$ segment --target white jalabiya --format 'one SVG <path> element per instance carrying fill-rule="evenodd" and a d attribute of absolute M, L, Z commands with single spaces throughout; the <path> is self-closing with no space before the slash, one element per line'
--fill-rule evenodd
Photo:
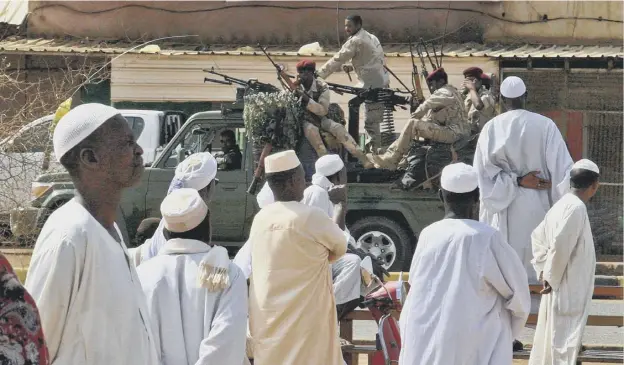
<path fill-rule="evenodd" d="M 481 202 L 480 207 L 480 221 L 487 223 L 500 231 L 519 256 L 524 265 L 531 283 L 538 283 L 531 263 L 532 255 L 530 239 L 531 233 L 543 219 L 546 213 L 555 202 L 570 189 L 566 179 L 573 163 L 564 140 L 556 125 L 552 120 L 541 115 L 524 110 L 513 110 L 504 113 L 490 120 L 481 131 L 477 145 L 473 165 L 478 171 Z M 536 170 L 540 170 L 540 176 L 552 182 L 552 188 L 548 190 L 537 190 L 518 187 L 517 178 Z"/>
<path fill-rule="evenodd" d="M 355 299 L 359 298 L 361 291 L 361 272 L 360 265 L 361 261 L 360 257 L 354 254 L 347 253 L 331 264 L 333 285 L 336 304 L 343 304 Z M 317 207 L 327 213 L 331 219 L 334 214 L 334 205 L 329 198 L 328 190 L 334 185 L 324 176 L 318 173 L 313 175 L 311 185 L 305 189 L 302 203 L 307 205 Z M 345 236 L 350 244 L 355 245 L 355 241 L 348 230 L 345 226 Z"/>
<path fill-rule="evenodd" d="M 176 365 L 240 365 L 244 362 L 247 322 L 247 286 L 241 271 L 236 265 L 230 263 L 229 268 L 230 286 L 223 290 L 212 292 L 198 286 L 199 264 L 212 247 L 200 241 L 184 239 L 171 239 L 165 244 L 157 256 L 139 266 L 137 270 L 146 296 L 151 320 L 161 345 L 162 363 Z"/>
<path fill-rule="evenodd" d="M 399 365 L 512 365 L 512 341 L 522 331 L 530 310 L 530 297 L 526 273 L 520 261 L 498 231 L 483 223 L 472 220 L 444 219 L 425 228 L 421 233 L 411 266 L 409 278 L 410 288 L 400 319 L 402 344 Z"/>
<path fill-rule="evenodd" d="M 115 365 L 159 364 L 158 345 L 149 325 L 149 317 L 144 296 L 134 267 L 131 263 L 125 244 L 117 241 L 110 234 L 85 208 L 72 199 L 52 214 L 45 224 L 39 236 L 32 255 L 25 286 L 35 300 L 39 310 L 52 364 L 65 365 Z M 119 230 L 115 227 L 117 235 L 121 237 Z"/>
<path fill-rule="evenodd" d="M 537 275 L 543 271 L 543 278 L 552 286 L 552 293 L 542 296 L 536 330 L 529 365 L 575 365 L 593 294 L 596 259 L 593 238 L 585 204 L 576 196 L 570 192 L 557 202 L 547 214 L 543 222 L 537 227 L 532 236 L 532 244 L 534 255 L 534 264 Z"/>

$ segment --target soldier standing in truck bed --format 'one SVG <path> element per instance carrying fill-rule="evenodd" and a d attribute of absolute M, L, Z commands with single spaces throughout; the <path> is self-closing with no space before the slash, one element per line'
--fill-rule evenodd
<path fill-rule="evenodd" d="M 443 68 L 437 68 L 427 78 L 428 87 L 433 91 L 431 96 L 416 109 L 405 126 L 398 139 L 393 142 L 382 155 L 368 154 L 369 159 L 379 168 L 394 170 L 409 150 L 411 142 L 417 138 L 427 139 L 434 142 L 451 144 L 462 138 L 470 136 L 471 128 L 467 121 L 467 117 L 463 97 L 457 88 L 448 84 L 448 76 Z"/>
<path fill-rule="evenodd" d="M 362 18 L 356 14 L 345 18 L 345 32 L 350 36 L 340 50 L 318 70 L 318 77 L 325 79 L 342 68 L 346 72 L 355 71 L 360 83 L 359 87 L 370 89 L 387 88 L 389 84 L 389 76 L 384 66 L 384 54 L 383 49 L 377 37 L 362 28 Z M 365 101 L 365 130 L 367 134 L 367 149 L 374 151 L 381 147 L 380 122 L 383 116 L 384 102 Z M 350 106 L 358 108 L 364 100 L 357 96 L 349 102 Z M 352 120 L 349 125 L 351 136 L 360 132 L 353 131 Z M 347 61 L 351 61 L 351 65 L 345 65 Z M 357 119 L 353 123 L 357 125 Z"/>
<path fill-rule="evenodd" d="M 319 134 L 319 129 L 323 129 L 333 135 L 339 143 L 341 143 L 348 152 L 355 157 L 366 167 L 372 167 L 365 154 L 358 147 L 357 143 L 347 131 L 344 126 L 332 120 L 327 118 L 328 111 L 330 103 L 330 92 L 326 83 L 319 79 L 315 78 L 314 74 L 316 67 L 315 62 L 310 60 L 301 60 L 296 66 L 298 74 L 297 84 L 299 84 L 299 88 L 295 90 L 295 94 L 300 97 L 305 109 L 304 122 L 304 133 L 306 137 L 316 151 L 319 157 L 327 154 L 327 150 Z"/>

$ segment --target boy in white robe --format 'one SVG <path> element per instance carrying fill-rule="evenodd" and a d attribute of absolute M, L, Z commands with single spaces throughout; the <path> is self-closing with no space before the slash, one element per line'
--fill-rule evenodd
<path fill-rule="evenodd" d="M 511 342 L 521 332 L 529 314 L 530 298 L 526 273 L 521 262 L 499 232 L 491 227 L 475 220 L 473 207 L 478 201 L 477 175 L 473 167 L 462 163 L 455 163 L 444 168 L 441 175 L 441 192 L 446 212 L 445 218 L 427 227 L 421 232 L 411 265 L 409 279 L 410 287 L 400 320 L 402 344 L 399 365 L 512 365 L 513 358 Z"/>
<path fill-rule="evenodd" d="M 584 159 L 574 164 L 570 174 L 570 183 L 572 191 L 564 196 L 550 209 L 545 218 L 532 234 L 533 262 L 536 273 L 543 282 L 542 298 L 529 365 L 575 365 L 589 311 L 593 293 L 596 259 L 593 238 L 587 211 L 586 204 L 596 194 L 599 184 L 599 170 L 597 165 L 591 161 Z"/>
<path fill-rule="evenodd" d="M 247 291 L 245 279 L 240 269 L 229 261 L 227 250 L 223 247 L 210 245 L 211 231 L 208 207 L 195 189 L 182 188 L 172 192 L 162 201 L 161 208 L 164 224 L 164 235 L 168 239 L 157 256 L 139 266 L 137 270 L 144 291 L 147 298 L 148 308 L 155 334 L 159 339 L 162 364 L 181 365 L 242 365 L 244 360 L 247 322 Z"/>
<path fill-rule="evenodd" d="M 143 172 L 142 149 L 137 143 L 127 122 L 115 108 L 100 104 L 83 104 L 71 110 L 61 118 L 53 133 L 53 143 L 56 159 L 67 169 L 76 190 L 75 198 L 53 212 L 45 224 L 36 242 L 25 284 L 38 306 L 52 364 L 65 365 L 156 365 L 160 363 L 156 340 L 152 334 L 144 296 L 134 267 L 129 257 L 125 243 L 115 221 L 117 211 L 123 190 L 138 184 Z"/>

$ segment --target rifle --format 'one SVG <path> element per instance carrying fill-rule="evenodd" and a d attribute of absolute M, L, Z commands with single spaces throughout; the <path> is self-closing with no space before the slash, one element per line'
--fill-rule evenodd
<path fill-rule="evenodd" d="M 297 89 L 297 85 L 292 81 L 290 76 L 285 73 L 284 69 L 274 62 L 270 55 L 266 51 L 266 49 L 259 44 L 258 45 L 264 54 L 275 68 L 277 72 L 278 79 L 283 86 L 291 91 L 295 91 Z"/>
<path fill-rule="evenodd" d="M 393 106 L 398 106 L 403 109 L 407 109 L 403 105 L 409 104 L 408 98 L 396 94 L 402 93 L 412 94 L 409 92 L 404 92 L 396 90 L 384 88 L 374 89 L 369 89 L 353 87 L 334 83 L 326 82 L 330 90 L 331 90 L 340 95 L 347 94 L 355 95 L 363 99 L 371 101 L 377 101 L 379 93 L 380 94 L 390 95 L 389 100 Z"/>
<path fill-rule="evenodd" d="M 432 67 L 432 70 L 434 70 L 437 68 L 433 61 L 432 60 L 425 43 L 424 44 L 424 40 L 421 38 L 420 37 L 420 41 L 422 45 L 423 46 L 426 53 L 428 59 Z"/>
<path fill-rule="evenodd" d="M 229 76 L 215 71 L 213 66 L 211 69 L 203 69 L 203 71 L 223 78 L 223 80 L 214 79 L 205 77 L 203 82 L 209 82 L 226 85 L 240 85 L 258 92 L 263 92 L 270 93 L 277 92 L 280 90 L 273 85 L 266 83 L 259 82 L 257 79 L 250 79 L 247 81 Z"/>
<path fill-rule="evenodd" d="M 412 71 L 412 82 L 414 89 L 416 93 L 416 97 L 418 98 L 418 102 L 421 103 L 424 101 L 424 96 L 419 76 L 418 71 L 418 69 L 414 61 L 414 56 L 412 44 L 411 40 L 410 40 L 409 44 L 412 66 L 413 70 Z"/>

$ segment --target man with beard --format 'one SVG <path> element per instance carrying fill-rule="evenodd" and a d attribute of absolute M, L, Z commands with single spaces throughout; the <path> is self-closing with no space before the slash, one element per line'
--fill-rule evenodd
<path fill-rule="evenodd" d="M 83 104 L 69 111 L 59 122 L 54 131 L 53 143 L 56 159 L 67 169 L 76 191 L 75 197 L 51 214 L 38 237 L 32 256 L 25 286 L 32 295 L 39 308 L 52 364 L 82 365 L 87 363 L 91 365 L 134 365 L 138 364 L 155 365 L 160 363 L 157 344 L 152 333 L 144 295 L 134 267 L 129 257 L 125 242 L 115 222 L 116 215 L 123 191 L 137 184 L 143 172 L 142 149 L 137 143 L 126 120 L 115 108 L 100 104 Z"/>

